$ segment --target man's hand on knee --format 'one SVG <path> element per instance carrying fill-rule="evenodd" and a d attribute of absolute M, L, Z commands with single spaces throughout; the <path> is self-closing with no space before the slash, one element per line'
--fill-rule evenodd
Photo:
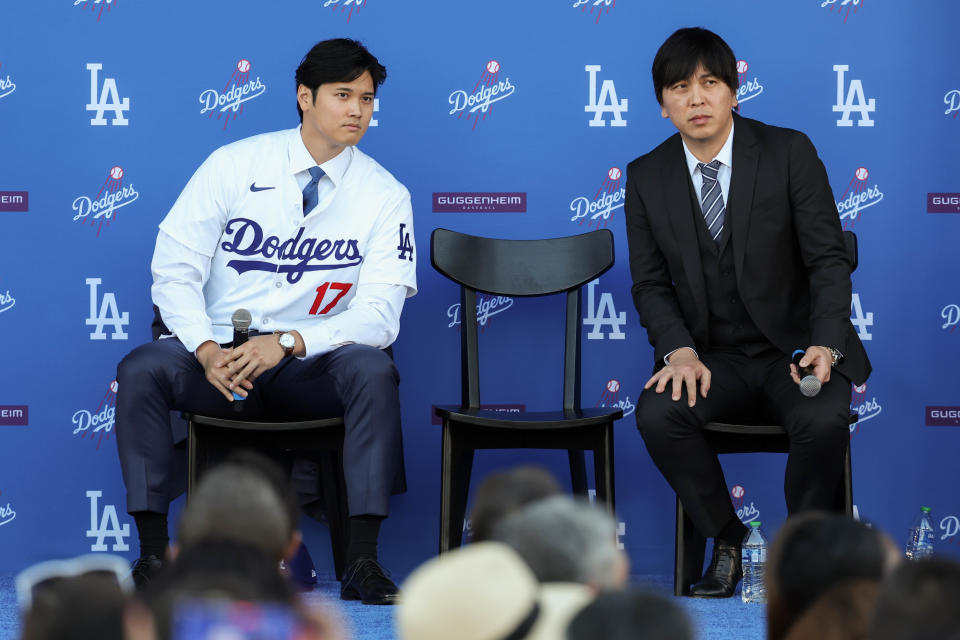
<path fill-rule="evenodd" d="M 655 393 L 661 393 L 666 390 L 668 383 L 672 383 L 672 399 L 677 402 L 681 399 L 685 386 L 687 394 L 688 404 L 691 408 L 696 404 L 697 388 L 698 380 L 700 384 L 700 394 L 706 399 L 710 385 L 711 372 L 699 359 L 694 351 L 688 348 L 681 348 L 671 355 L 666 366 L 651 377 L 644 385 L 644 389 L 648 389 L 656 385 Z"/>
<path fill-rule="evenodd" d="M 230 389 L 230 371 L 225 365 L 232 349 L 221 349 L 219 345 L 212 341 L 206 341 L 196 350 L 196 356 L 204 370 L 206 379 L 229 401 L 233 401 L 234 397 Z M 252 389 L 252 385 L 248 380 L 244 380 L 242 386 L 247 390 Z M 241 395 L 246 395 L 246 391 L 241 391 Z"/>

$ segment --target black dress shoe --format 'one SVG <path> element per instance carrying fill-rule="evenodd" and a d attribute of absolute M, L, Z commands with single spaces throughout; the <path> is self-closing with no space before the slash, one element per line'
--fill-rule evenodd
<path fill-rule="evenodd" d="M 376 559 L 368 557 L 361 557 L 350 564 L 347 568 L 341 581 L 341 592 L 340 596 L 342 600 L 361 600 L 363 604 L 389 605 L 397 602 L 399 595 L 399 589 L 387 576 L 383 568 Z"/>
<path fill-rule="evenodd" d="M 691 587 L 690 595 L 694 597 L 709 598 L 727 598 L 734 595 L 737 585 L 742 578 L 741 557 L 741 547 L 728 544 L 718 539 L 715 539 L 711 562 L 704 575 L 698 582 Z"/>
<path fill-rule="evenodd" d="M 154 580 L 162 569 L 164 565 L 163 561 L 155 555 L 142 556 L 136 560 L 132 568 L 132 576 L 135 586 L 139 590 L 145 588 Z"/>

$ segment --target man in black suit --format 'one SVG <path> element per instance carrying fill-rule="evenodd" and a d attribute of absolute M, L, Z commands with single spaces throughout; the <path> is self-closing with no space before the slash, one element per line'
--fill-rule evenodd
<path fill-rule="evenodd" d="M 791 441 L 784 486 L 789 513 L 813 508 L 835 510 L 848 432 L 850 382 L 862 383 L 870 373 L 870 362 L 850 321 L 851 267 L 826 172 L 807 136 L 795 131 L 771 126 L 736 115 L 738 79 L 734 54 L 719 36 L 703 28 L 677 30 L 657 51 L 652 70 L 657 99 L 679 133 L 628 165 L 625 209 L 635 304 L 655 352 L 655 373 L 646 383 L 636 408 L 637 424 L 652 458 L 678 495 L 699 532 L 715 539 L 711 564 L 690 595 L 705 597 L 730 597 L 740 578 L 740 545 L 745 531 L 731 503 L 720 463 L 703 436 L 702 425 L 711 420 L 755 413 L 786 426 Z M 802 396 L 791 353 L 806 348 L 800 366 L 811 366 L 824 387 L 814 398 Z"/>

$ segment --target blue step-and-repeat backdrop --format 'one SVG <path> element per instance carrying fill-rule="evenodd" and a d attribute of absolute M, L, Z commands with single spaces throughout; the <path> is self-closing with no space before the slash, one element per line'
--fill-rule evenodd
<path fill-rule="evenodd" d="M 429 234 L 437 226 L 488 236 L 531 238 L 571 235 L 602 226 L 614 231 L 618 259 L 613 269 L 584 291 L 583 406 L 621 405 L 626 417 L 616 425 L 618 534 L 640 574 L 672 571 L 673 495 L 647 456 L 632 416 L 638 393 L 652 369 L 652 353 L 631 300 L 623 209 L 626 164 L 674 132 L 655 101 L 649 70 L 657 46 L 679 26 L 703 25 L 729 41 L 739 61 L 741 114 L 808 133 L 827 167 L 842 225 L 860 236 L 860 265 L 853 277 L 852 319 L 874 363 L 874 375 L 850 396 L 860 421 L 851 428 L 855 499 L 859 516 L 889 531 L 900 545 L 921 504 L 932 507 L 941 551 L 960 555 L 960 497 L 957 467 L 960 444 L 960 292 L 958 288 L 960 220 L 960 73 L 955 63 L 960 4 L 946 0 L 907 3 L 893 0 L 689 1 L 591 0 L 432 2 L 423 0 L 147 1 L 141 0 L 5 1 L 0 26 L 0 359 L 0 570 L 15 570 L 41 559 L 101 550 L 134 556 L 137 546 L 115 452 L 115 364 L 133 347 L 151 339 L 150 261 L 158 224 L 202 159 L 225 142 L 297 125 L 293 72 L 305 52 L 318 40 L 342 36 L 360 38 L 389 69 L 363 148 L 408 187 L 412 195 L 419 252 L 419 294 L 407 302 L 395 352 L 400 371 L 409 492 L 393 500 L 380 551 L 388 567 L 402 575 L 437 551 L 441 430 L 431 415 L 432 405 L 459 401 L 458 289 L 429 267 Z M 483 402 L 545 409 L 560 401 L 562 301 L 494 298 L 481 301 Z M 782 490 L 785 455 L 724 456 L 731 493 L 744 520 L 759 519 L 772 534 L 785 517 Z M 526 460 L 543 464 L 569 483 L 563 452 L 479 452 L 473 477 Z M 332 566 L 321 526 L 309 525 L 308 536 L 320 571 Z"/>

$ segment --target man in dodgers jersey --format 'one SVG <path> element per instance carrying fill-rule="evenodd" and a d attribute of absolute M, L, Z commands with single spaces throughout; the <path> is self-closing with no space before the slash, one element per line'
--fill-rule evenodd
<path fill-rule="evenodd" d="M 161 568 L 168 539 L 166 511 L 183 482 L 177 469 L 169 413 L 172 409 L 253 419 L 300 419 L 344 415 L 345 425 L 343 460 L 350 519 L 346 569 L 340 597 L 375 604 L 393 604 L 398 590 L 377 561 L 377 539 L 393 487 L 402 483 L 402 455 L 397 371 L 384 349 L 396 339 L 404 300 L 416 292 L 414 235 L 409 191 L 386 170 L 355 147 L 370 123 L 376 89 L 385 79 L 386 69 L 357 41 L 339 39 L 320 42 L 307 53 L 296 72 L 299 128 L 254 136 L 216 149 L 195 173 L 160 226 L 152 267 L 152 298 L 172 335 L 134 349 L 118 366 L 117 440 L 129 511 L 135 518 L 142 548 L 133 575 L 143 585 Z M 242 307 L 253 315 L 249 341 L 232 350 L 232 314 Z M 234 397 L 244 400 L 240 413 L 234 412 Z"/>

